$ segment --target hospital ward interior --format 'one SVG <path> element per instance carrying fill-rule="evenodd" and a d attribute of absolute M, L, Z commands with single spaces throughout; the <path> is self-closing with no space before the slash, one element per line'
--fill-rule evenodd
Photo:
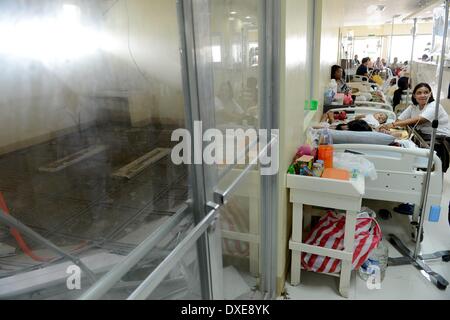
<path fill-rule="evenodd" d="M 4 0 L 0 2 L 0 274 L 0 300 L 449 300 L 450 263 L 450 122 L 450 47 L 449 0 L 176 0 Z"/>

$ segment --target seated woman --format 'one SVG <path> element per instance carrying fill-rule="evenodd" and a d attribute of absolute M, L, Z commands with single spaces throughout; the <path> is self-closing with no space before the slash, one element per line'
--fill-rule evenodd
<path fill-rule="evenodd" d="M 331 79 L 335 79 L 337 84 L 337 93 L 342 93 L 346 94 L 350 92 L 351 88 L 345 83 L 344 76 L 344 72 L 342 67 L 338 65 L 333 65 L 331 69 Z"/>
<path fill-rule="evenodd" d="M 364 58 L 363 57 L 361 65 L 359 66 L 356 72 L 356 75 L 361 76 L 363 76 L 369 78 L 369 71 L 368 66 L 370 62 L 370 58 L 368 57 Z"/>
<path fill-rule="evenodd" d="M 413 90 L 412 104 L 399 116 L 398 120 L 390 124 L 383 125 L 383 128 L 388 129 L 399 127 L 404 127 L 412 125 L 425 134 L 430 135 L 432 134 L 432 121 L 434 120 L 436 103 L 430 85 L 424 83 L 420 83 Z M 443 136 L 449 136 L 450 132 L 449 122 L 449 118 L 447 113 L 443 107 L 439 104 L 439 111 L 438 116 L 439 126 L 437 130 L 437 134 Z"/>
<path fill-rule="evenodd" d="M 412 104 L 399 116 L 398 120 L 390 124 L 386 124 L 381 127 L 384 129 L 389 129 L 397 127 L 403 127 L 412 126 L 418 130 L 423 134 L 426 141 L 428 136 L 429 138 L 433 132 L 432 123 L 435 118 L 435 114 L 436 102 L 433 96 L 431 86 L 426 83 L 420 83 L 413 89 Z M 450 135 L 449 117 L 443 106 L 439 104 L 438 111 L 438 121 L 437 136 L 445 141 Z M 442 161 L 443 168 L 443 172 L 446 172 L 449 166 L 448 150 L 446 150 L 445 144 L 436 145 L 437 154 Z"/>

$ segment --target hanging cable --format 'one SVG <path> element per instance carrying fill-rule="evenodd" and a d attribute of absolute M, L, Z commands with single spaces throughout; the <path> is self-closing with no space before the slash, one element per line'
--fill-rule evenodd
<path fill-rule="evenodd" d="M 34 253 L 32 249 L 31 249 L 23 238 L 21 234 L 17 229 L 13 228 L 11 228 L 11 234 L 14 238 L 22 251 L 28 256 L 34 260 L 40 262 L 49 262 L 55 259 L 55 257 L 49 258 L 45 258 L 38 255 Z M 3 197 L 2 193 L 0 191 L 0 208 L 6 215 L 10 215 L 9 210 Z M 86 246 L 87 242 L 83 241 L 80 245 L 73 249 L 73 252 L 75 252 Z"/>
<path fill-rule="evenodd" d="M 130 28 L 130 16 L 128 4 L 128 0 L 124 0 L 125 2 L 127 17 L 128 24 L 127 39 L 128 50 L 131 58 L 137 70 L 142 76 L 146 81 L 150 81 L 149 80 L 139 66 L 136 60 L 132 51 L 131 45 Z"/>
<path fill-rule="evenodd" d="M 120 0 L 116 0 L 109 8 L 104 11 L 102 15 L 105 16 L 112 8 L 113 10 L 113 6 L 114 8 Z"/>

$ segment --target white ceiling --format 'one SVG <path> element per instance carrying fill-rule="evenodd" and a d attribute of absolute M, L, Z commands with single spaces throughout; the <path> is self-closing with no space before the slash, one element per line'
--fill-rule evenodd
<path fill-rule="evenodd" d="M 345 0 L 345 15 L 344 20 L 346 26 L 373 25 L 381 25 L 387 23 L 391 23 L 394 15 L 401 15 L 395 18 L 395 23 L 401 23 L 402 19 L 413 13 L 426 8 L 439 1 L 435 0 L 375 0 L 371 1 L 363 0 Z M 384 6 L 384 10 L 382 11 L 377 10 L 377 6 Z M 444 3 L 443 0 L 440 2 Z"/>

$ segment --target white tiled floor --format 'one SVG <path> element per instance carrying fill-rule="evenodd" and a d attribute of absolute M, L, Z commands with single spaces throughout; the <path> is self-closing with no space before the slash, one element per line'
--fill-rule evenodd
<path fill-rule="evenodd" d="M 363 280 L 354 271 L 352 277 L 350 295 L 349 299 L 358 300 L 386 299 L 445 300 L 450 299 L 450 288 L 444 291 L 439 290 L 432 284 L 416 269 L 411 265 L 395 267 L 387 267 L 386 274 L 381 290 L 369 290 Z M 336 300 L 345 299 L 338 294 L 338 278 L 309 272 L 302 272 L 301 284 L 294 288 L 287 281 L 286 285 L 287 299 L 300 300 Z M 439 223 L 426 222 L 424 238 L 422 245 L 422 253 L 430 253 L 442 250 L 450 250 L 450 226 L 448 220 L 448 215 L 450 195 L 450 171 L 444 178 L 444 187 L 441 218 Z M 395 234 L 412 250 L 415 246 L 409 235 L 409 218 L 395 213 L 391 210 L 393 218 L 387 221 L 379 220 L 384 235 Z M 450 282 L 450 264 L 439 260 L 428 262 L 428 265 Z M 364 204 L 376 211 L 381 208 L 392 208 L 395 204 L 376 201 L 364 201 Z M 386 241 L 389 247 L 389 257 L 395 257 L 402 256 Z"/>

